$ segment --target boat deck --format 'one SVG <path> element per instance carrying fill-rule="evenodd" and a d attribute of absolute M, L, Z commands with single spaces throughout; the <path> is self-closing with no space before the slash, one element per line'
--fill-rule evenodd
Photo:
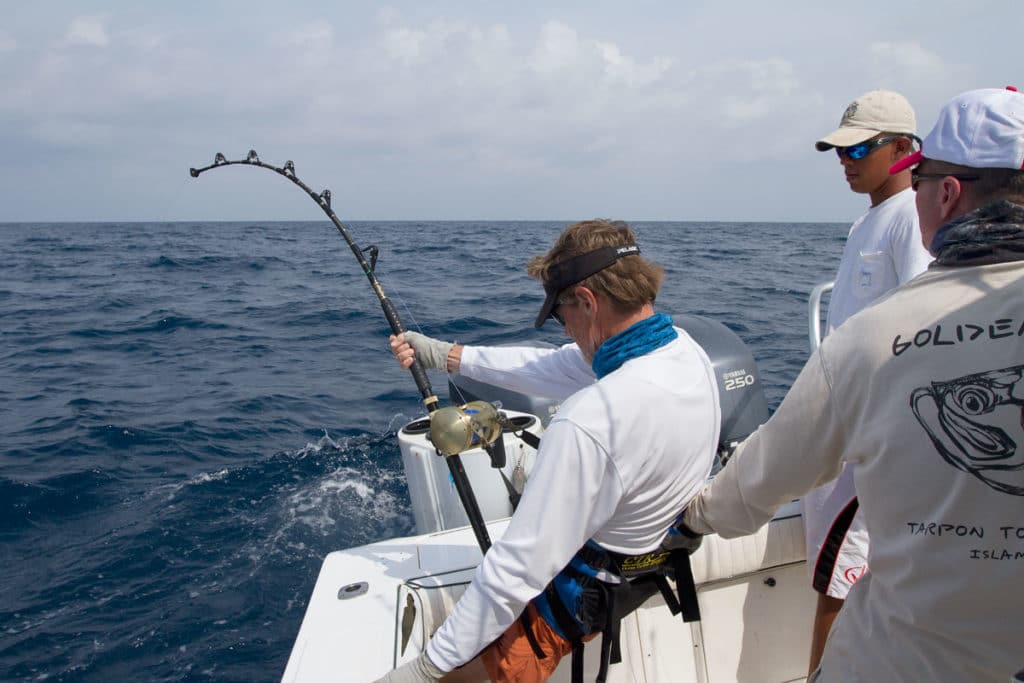
<path fill-rule="evenodd" d="M 806 575 L 802 521 L 796 503 L 786 507 L 758 534 L 730 540 L 708 535 L 692 561 L 703 620 L 689 625 L 668 611 L 660 595 L 655 595 L 622 622 L 622 662 L 609 668 L 609 681 L 717 683 L 721 681 L 791 681 L 804 679 L 815 596 Z M 325 559 L 283 678 L 286 683 L 347 680 L 370 681 L 419 654 L 462 594 L 482 556 L 469 527 L 391 540 L 332 553 Z M 587 678 L 596 675 L 598 646 L 587 647 Z M 505 519 L 487 523 L 491 538 L 499 538 L 509 522 Z M 569 681 L 567 659 L 551 681 Z"/>

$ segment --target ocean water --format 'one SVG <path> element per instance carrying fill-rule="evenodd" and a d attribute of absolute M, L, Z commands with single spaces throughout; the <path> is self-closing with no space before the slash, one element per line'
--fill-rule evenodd
<path fill-rule="evenodd" d="M 280 679 L 323 557 L 330 551 L 414 531 L 395 430 L 422 413 L 413 379 L 394 364 L 387 347 L 388 324 L 352 253 L 329 221 L 274 223 L 0 224 L 0 567 L 0 679 L 16 681 L 259 681 Z M 806 297 L 813 285 L 833 277 L 848 226 L 840 224 L 635 223 L 643 250 L 667 269 L 659 310 L 705 315 L 728 325 L 750 346 L 774 409 L 806 359 Z M 543 291 L 523 273 L 527 258 L 546 249 L 566 222 L 366 222 L 347 225 L 359 246 L 379 245 L 377 274 L 408 328 L 467 343 L 490 344 L 527 340 L 564 341 L 555 325 L 531 328 Z M 444 375 L 431 375 L 436 391 L 445 392 Z"/>

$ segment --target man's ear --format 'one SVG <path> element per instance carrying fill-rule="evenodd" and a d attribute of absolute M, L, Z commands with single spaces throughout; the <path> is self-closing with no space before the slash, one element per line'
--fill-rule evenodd
<path fill-rule="evenodd" d="M 596 309 L 597 299 L 593 291 L 584 286 L 578 286 L 576 290 L 576 297 L 583 311 L 589 314 Z"/>
<path fill-rule="evenodd" d="M 897 154 L 898 158 L 902 158 L 911 152 L 912 148 L 912 142 L 910 138 L 906 137 L 899 137 L 894 142 L 894 150 Z"/>
<path fill-rule="evenodd" d="M 941 223 L 949 222 L 952 218 L 967 212 L 960 208 L 965 200 L 963 193 L 963 189 L 959 180 L 955 178 L 947 176 L 940 181 L 939 204 Z"/>

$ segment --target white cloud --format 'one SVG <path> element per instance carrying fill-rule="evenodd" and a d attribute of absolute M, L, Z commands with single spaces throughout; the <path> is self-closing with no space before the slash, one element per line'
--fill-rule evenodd
<path fill-rule="evenodd" d="M 715 62 L 684 69 L 677 58 L 667 55 L 637 55 L 621 43 L 596 39 L 561 21 L 547 21 L 531 33 L 524 28 L 513 33 L 506 27 L 435 21 L 423 26 L 403 25 L 395 18 L 377 37 L 388 58 L 378 63 L 374 83 L 355 83 L 348 95 L 368 110 L 359 127 L 347 129 L 363 140 L 388 141 L 387 147 L 494 174 L 525 173 L 557 177 L 568 168 L 592 170 L 634 164 L 677 164 L 681 148 L 691 158 L 704 152 L 726 159 L 750 159 L 751 138 L 757 137 L 760 158 L 781 148 L 787 156 L 793 155 L 792 136 L 807 133 L 795 124 L 792 110 L 816 101 L 813 94 L 805 91 L 793 63 L 782 58 Z M 756 130 L 771 127 L 770 146 Z"/>
<path fill-rule="evenodd" d="M 281 45 L 293 47 L 317 46 L 321 47 L 333 45 L 334 35 L 334 29 L 329 23 L 323 20 L 318 20 L 286 31 L 277 41 Z"/>
<path fill-rule="evenodd" d="M 429 197 L 460 210 L 458 192 L 442 194 L 443 187 L 491 187 L 496 196 L 512 185 L 554 207 L 616 192 L 625 197 L 637 188 L 686 187 L 688 178 L 711 189 L 715 167 L 765 165 L 764 186 L 782 183 L 779 164 L 818 162 L 811 143 L 832 125 L 853 95 L 876 86 L 904 91 L 918 109 L 921 125 L 955 91 L 981 83 L 1013 81 L 1011 49 L 983 43 L 983 19 L 963 9 L 955 37 L 943 21 L 895 21 L 908 27 L 904 40 L 863 45 L 856 60 L 830 49 L 829 39 L 764 12 L 744 13 L 713 4 L 664 6 L 654 18 L 608 6 L 582 8 L 564 3 L 426 5 L 409 0 L 388 0 L 384 8 L 343 3 L 280 5 L 240 14 L 205 4 L 203 12 L 166 5 L 157 9 L 126 6 L 89 17 L 73 2 L 52 10 L 34 6 L 3 24 L 0 43 L 0 148 L 16 142 L 43 159 L 53 154 L 52 172 L 59 177 L 64 158 L 131 153 L 137 157 L 176 154 L 203 157 L 218 148 L 232 156 L 254 146 L 269 159 L 291 157 L 315 179 L 316 168 L 354 167 L 403 196 Z M 949 44 L 967 39 L 961 50 L 936 54 L 923 47 Z M 847 201 L 848 190 L 839 182 L 833 201 Z"/>
<path fill-rule="evenodd" d="M 428 37 L 425 31 L 404 28 L 398 28 L 387 31 L 382 37 L 381 42 L 387 56 L 406 65 L 412 64 L 421 60 Z"/>
<path fill-rule="evenodd" d="M 401 20 L 401 13 L 395 8 L 390 6 L 386 6 L 379 9 L 376 14 L 376 22 L 383 25 L 388 25 L 396 23 Z"/>
<path fill-rule="evenodd" d="M 791 64 L 782 60 L 734 62 L 683 70 L 673 56 L 634 54 L 625 44 L 598 39 L 558 20 L 513 31 L 505 24 L 434 19 L 418 25 L 406 23 L 394 12 L 363 43 L 336 45 L 337 28 L 324 18 L 268 34 L 269 51 L 257 40 L 230 44 L 200 36 L 129 27 L 117 33 L 117 48 L 78 57 L 57 50 L 41 61 L 25 111 L 42 112 L 29 135 L 54 145 L 114 135 L 119 143 L 161 123 L 160 139 L 186 139 L 192 130 L 209 138 L 230 125 L 231 137 L 245 140 L 286 139 L 288 146 L 316 142 L 374 163 L 417 156 L 454 167 L 496 174 L 514 173 L 558 175 L 566 170 L 671 158 L 683 138 L 690 154 L 705 148 L 732 149 L 721 143 L 786 109 L 799 86 Z M 106 132 L 96 121 L 126 121 L 129 125 Z M 58 127 L 67 126 L 74 134 L 61 135 Z"/>
<path fill-rule="evenodd" d="M 0 30 L 0 52 L 12 52 L 18 48 L 17 41 L 8 33 L 6 31 Z"/>
<path fill-rule="evenodd" d="M 457 21 L 433 20 L 422 28 L 399 27 L 386 30 L 380 41 L 389 57 L 407 66 L 426 62 L 431 59 L 437 59 L 461 47 L 461 43 L 477 34 L 479 30 L 466 22 Z"/>
<path fill-rule="evenodd" d="M 272 38 L 271 43 L 297 53 L 303 66 L 309 68 L 318 68 L 327 66 L 331 61 L 334 50 L 334 30 L 330 23 L 323 20 L 318 20 L 291 29 L 278 36 Z"/>
<path fill-rule="evenodd" d="M 639 64 L 633 59 L 623 55 L 620 47 L 612 43 L 596 42 L 595 44 L 604 61 L 606 76 L 612 81 L 620 81 L 629 87 L 646 86 L 661 80 L 674 61 L 669 58 L 659 57 L 647 64 Z"/>
<path fill-rule="evenodd" d="M 877 42 L 868 45 L 868 53 L 872 61 L 872 66 L 879 71 L 886 69 L 912 74 L 939 74 L 944 66 L 944 60 L 934 53 L 913 42 Z"/>
<path fill-rule="evenodd" d="M 544 24 L 541 30 L 540 41 L 533 53 L 530 63 L 533 69 L 542 75 L 554 75 L 572 68 L 579 64 L 581 51 L 580 42 L 576 31 L 570 27 L 560 22 L 551 21 Z"/>
<path fill-rule="evenodd" d="M 865 68 L 871 76 L 871 87 L 889 88 L 904 94 L 911 102 L 917 115 L 919 134 L 925 135 L 940 105 L 957 92 L 973 87 L 978 83 L 979 73 L 967 66 L 969 62 L 958 61 L 967 58 L 964 49 L 941 55 L 926 48 L 916 41 L 910 40 L 903 42 L 878 42 L 868 45 Z M 982 72 L 981 77 L 987 79 L 990 73 L 997 72 L 990 68 Z M 999 66 L 1011 73 L 1014 65 Z M 993 63 L 998 63 L 998 58 L 990 58 Z"/>
<path fill-rule="evenodd" d="M 780 58 L 762 61 L 737 63 L 722 69 L 720 73 L 727 85 L 723 90 L 722 107 L 714 113 L 724 116 L 724 123 L 731 126 L 745 124 L 791 108 L 794 103 L 794 95 L 799 95 L 800 85 L 794 74 L 793 66 Z"/>
<path fill-rule="evenodd" d="M 99 17 L 91 16 L 81 16 L 73 19 L 65 35 L 65 44 L 73 46 L 107 47 L 110 42 L 104 23 Z"/>

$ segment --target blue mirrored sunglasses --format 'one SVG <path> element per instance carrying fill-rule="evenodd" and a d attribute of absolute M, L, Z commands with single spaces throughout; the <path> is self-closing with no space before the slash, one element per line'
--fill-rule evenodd
<path fill-rule="evenodd" d="M 894 141 L 904 136 L 889 136 L 874 140 L 870 140 L 846 147 L 835 147 L 835 150 L 840 160 L 845 156 L 851 159 L 856 160 L 862 159 L 878 148 Z"/>

